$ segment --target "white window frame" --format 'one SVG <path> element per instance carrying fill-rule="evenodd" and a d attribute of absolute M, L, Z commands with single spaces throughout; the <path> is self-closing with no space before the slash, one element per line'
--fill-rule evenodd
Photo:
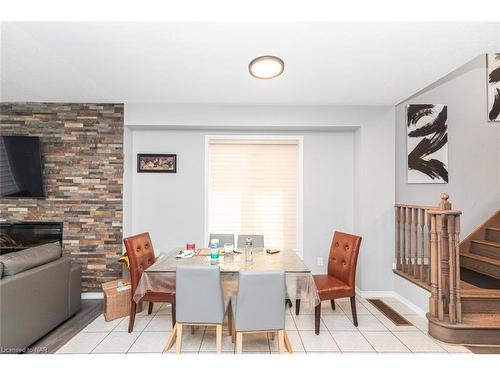
<path fill-rule="evenodd" d="M 297 141 L 298 147 L 298 164 L 297 209 L 297 253 L 303 260 L 303 136 L 287 135 L 288 136 L 272 135 L 205 135 L 205 191 L 204 214 L 204 242 L 208 241 L 209 236 L 208 211 L 210 192 L 210 180 L 209 145 L 210 141 L 219 140 L 232 140 L 236 141 L 247 140 L 257 140 L 276 141 L 289 140 Z"/>

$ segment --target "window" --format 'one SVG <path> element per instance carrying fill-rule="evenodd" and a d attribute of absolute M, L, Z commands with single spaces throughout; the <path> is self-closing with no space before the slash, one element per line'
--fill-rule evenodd
<path fill-rule="evenodd" d="M 264 235 L 266 247 L 271 248 L 298 250 L 298 201 L 299 179 L 299 141 L 287 139 L 266 140 L 256 139 L 211 139 L 208 143 L 209 193 L 208 200 L 208 233 L 260 234 Z"/>

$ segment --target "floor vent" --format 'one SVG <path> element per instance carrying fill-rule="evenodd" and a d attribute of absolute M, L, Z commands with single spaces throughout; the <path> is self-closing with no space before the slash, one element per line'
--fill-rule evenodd
<path fill-rule="evenodd" d="M 399 326 L 412 326 L 412 323 L 410 322 L 383 301 L 379 299 L 368 299 L 369 302 L 374 306 L 396 325 Z"/>

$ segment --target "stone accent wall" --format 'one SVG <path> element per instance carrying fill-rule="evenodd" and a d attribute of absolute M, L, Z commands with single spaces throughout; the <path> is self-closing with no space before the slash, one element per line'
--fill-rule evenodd
<path fill-rule="evenodd" d="M 1 220 L 6 221 L 14 220 L 59 221 L 64 222 L 64 253 L 69 255 L 83 267 L 82 288 L 84 292 L 97 292 L 101 290 L 100 283 L 120 277 L 122 272 L 121 265 L 117 261 L 122 251 L 122 224 L 123 138 L 124 104 L 39 103 L 0 103 L 0 113 L 1 135 L 28 135 L 40 137 L 44 178 L 45 199 L 30 199 L 18 198 L 0 199 Z"/>

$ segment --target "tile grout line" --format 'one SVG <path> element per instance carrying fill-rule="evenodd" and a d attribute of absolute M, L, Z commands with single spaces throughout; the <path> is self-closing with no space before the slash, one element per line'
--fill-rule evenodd
<path fill-rule="evenodd" d="M 396 340 L 400 342 L 403 346 L 404 347 L 408 349 L 409 353 L 414 353 L 410 348 L 395 335 L 393 331 L 387 330 L 389 331 L 365 331 L 368 332 L 379 332 L 388 333 L 393 336 Z M 387 354 L 394 353 L 392 352 L 378 352 L 377 350 L 377 353 L 383 354 Z M 370 344 L 371 344 L 362 331 L 361 333 Z M 399 353 L 401 352 L 393 352 L 395 353 Z M 403 351 L 402 353 L 404 353 Z"/>
<path fill-rule="evenodd" d="M 440 343 L 433 339 L 428 333 L 428 331 L 425 331 L 421 329 L 417 326 L 411 322 L 412 326 L 416 328 L 415 330 L 390 330 L 390 329 L 377 315 L 376 318 L 385 326 L 386 326 L 396 339 L 400 341 L 403 345 L 409 349 L 411 353 L 418 353 L 420 352 L 415 352 L 410 349 L 398 336 L 393 333 L 396 332 L 417 332 L 422 333 L 433 340 L 437 345 L 447 353 L 451 353 L 444 347 L 440 345 Z M 406 316 L 404 315 L 412 315 L 419 316 L 416 314 L 403 314 L 401 313 L 391 306 L 396 312 L 404 317 Z"/>
<path fill-rule="evenodd" d="M 199 345 L 198 352 L 196 353 L 200 354 L 201 349 L 203 342 L 204 341 L 206 332 L 207 332 L 206 327 L 204 327 L 204 329 L 203 333 L 202 338 Z"/>
<path fill-rule="evenodd" d="M 377 351 L 372 345 L 366 338 L 363 334 L 361 330 L 360 330 L 356 327 L 355 326 L 356 330 L 344 330 L 346 331 L 341 330 L 333 331 L 328 328 L 325 323 L 325 326 L 330 334 L 332 338 L 338 347 L 342 354 L 343 353 L 344 355 L 344 352 L 338 343 L 333 336 L 333 333 L 331 332 L 359 332 L 361 335 L 367 342 L 374 351 L 375 353 L 379 353 Z"/>
<path fill-rule="evenodd" d="M 405 347 L 409 350 L 410 353 L 415 353 L 411 348 L 402 341 L 398 336 L 394 334 L 394 332 L 387 327 L 389 332 Z M 385 326 L 387 326 L 381 321 L 382 320 L 377 317 L 378 320 Z M 417 328 L 417 332 L 421 332 L 418 329 L 418 327 L 415 328 Z M 394 310 L 398 313 L 399 313 L 395 308 Z M 405 332 L 403 331 L 397 331 L 400 332 Z M 413 323 L 412 324 L 414 327 Z M 406 332 L 408 332 L 407 330 Z"/>
<path fill-rule="evenodd" d="M 127 332 L 128 334 L 128 330 L 126 331 L 115 331 L 120 324 L 122 324 L 122 322 L 126 320 L 126 317 L 123 317 L 113 329 L 109 331 L 107 331 L 107 335 L 94 347 L 90 353 L 94 353 L 94 351 L 108 336 L 112 333 L 123 332 Z M 139 333 L 137 337 L 123 354 L 126 354 L 141 335 L 144 330 L 148 325 L 149 325 L 150 321 Z M 112 354 L 110 353 L 102 353 L 105 354 Z"/>
<path fill-rule="evenodd" d="M 345 354 L 344 353 L 342 350 L 342 349 L 333 336 L 331 332 L 328 328 L 327 326 L 327 330 L 330 335 L 330 336 L 339 350 L 341 354 Z"/>
<path fill-rule="evenodd" d="M 112 330 L 108 331 L 103 331 L 106 332 L 107 333 L 91 350 L 89 353 L 81 353 L 84 354 L 92 354 L 95 349 L 107 338 L 112 331 Z M 85 328 L 95 321 L 99 316 L 91 322 L 83 329 L 83 330 L 78 333 L 83 332 L 84 332 Z M 86 331 L 89 333 L 96 333 L 98 332 Z M 120 321 L 118 324 L 119 324 L 122 322 Z M 102 331 L 100 332 L 101 334 L 102 332 Z M 103 315 L 102 313 L 101 315 Z M 123 321 L 123 318 L 122 319 Z"/>
<path fill-rule="evenodd" d="M 136 338 L 128 348 L 125 352 L 126 353 L 128 353 L 132 347 L 142 334 L 146 328 L 151 322 L 152 320 L 156 315 L 156 313 L 150 320 L 146 326 L 140 331 Z M 150 314 L 146 315 L 147 316 Z M 134 332 L 133 330 L 132 332 Z"/>
<path fill-rule="evenodd" d="M 305 353 L 307 354 L 307 352 L 306 347 L 300 334 L 300 331 L 299 331 L 294 319 L 293 318 L 293 311 L 292 314 L 292 321 L 296 329 L 297 334 L 299 337 L 299 339 L 302 345 L 302 349 L 303 348 Z"/>
<path fill-rule="evenodd" d="M 93 354 L 94 350 L 107 338 L 112 331 L 109 331 L 103 338 L 103 339 L 98 342 L 88 354 Z"/>
<path fill-rule="evenodd" d="M 371 332 L 388 332 L 399 341 L 402 345 L 408 349 L 410 353 L 415 353 L 398 337 L 394 333 L 379 317 L 367 309 L 370 314 L 369 315 L 373 316 L 388 330 L 384 331 L 370 331 Z M 363 337 L 375 351 L 377 353 L 379 353 L 365 336 L 363 330 L 357 329 L 358 333 L 359 331 Z M 414 331 L 400 331 L 403 332 L 420 332 L 425 333 L 413 324 L 411 325 L 417 329 Z M 340 307 L 351 322 L 353 321 L 351 316 L 349 319 L 349 314 L 344 310 L 340 304 L 339 305 Z M 333 336 L 332 331 L 328 330 L 334 341 L 337 342 Z M 449 353 L 446 349 L 437 343 L 442 349 Z M 340 350 L 344 353 L 338 344 Z M 399 313 L 395 308 L 393 309 Z M 363 315 L 368 315 L 367 313 Z M 353 332 L 355 331 L 350 331 Z"/>

